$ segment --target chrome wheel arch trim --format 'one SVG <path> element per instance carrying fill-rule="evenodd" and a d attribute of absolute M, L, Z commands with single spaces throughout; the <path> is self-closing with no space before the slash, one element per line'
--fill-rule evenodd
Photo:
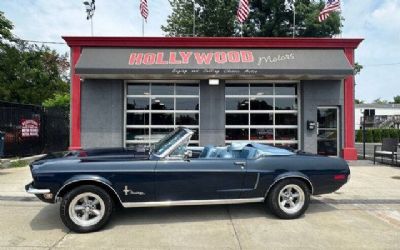
<path fill-rule="evenodd" d="M 258 197 L 256 198 L 231 199 L 222 199 L 200 200 L 190 200 L 168 201 L 146 202 L 128 202 L 122 203 L 123 207 L 127 208 L 142 207 L 157 207 L 180 206 L 203 205 L 215 205 L 234 204 L 253 203 L 264 202 L 265 198 L 263 197 Z"/>
<path fill-rule="evenodd" d="M 299 178 L 305 180 L 309 184 L 311 188 L 310 193 L 312 195 L 314 191 L 314 188 L 311 182 L 307 177 L 300 175 L 287 175 L 280 177 L 276 179 L 275 180 L 268 188 L 265 193 L 264 197 L 266 198 L 271 188 L 277 183 L 282 180 L 289 178 Z"/>
<path fill-rule="evenodd" d="M 54 199 L 56 203 L 60 198 L 59 195 L 61 191 L 70 185 L 78 182 L 89 181 L 96 182 L 102 184 L 103 184 L 112 190 L 118 199 L 120 203 L 120 204 L 124 204 L 123 203 L 120 198 L 118 194 L 112 186 L 107 183 L 103 181 L 98 179 L 85 178 L 83 179 L 79 179 L 70 181 L 66 183 L 60 188 L 56 194 Z"/>

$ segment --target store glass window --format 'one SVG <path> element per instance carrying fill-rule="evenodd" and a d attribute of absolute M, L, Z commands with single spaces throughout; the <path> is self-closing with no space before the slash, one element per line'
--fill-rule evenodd
<path fill-rule="evenodd" d="M 297 83 L 231 83 L 227 82 L 225 86 L 225 116 L 226 120 L 225 133 L 225 140 L 227 144 L 237 141 L 246 141 L 250 140 L 272 145 L 287 147 L 297 148 L 298 142 L 298 87 Z"/>
<path fill-rule="evenodd" d="M 182 82 L 142 83 L 133 82 L 126 85 L 126 101 L 125 146 L 130 147 L 145 146 L 147 147 L 161 139 L 165 135 L 179 126 L 185 126 L 195 131 L 195 134 L 191 137 L 190 145 L 198 145 L 199 135 L 199 121 L 200 117 L 199 106 L 199 83 Z"/>

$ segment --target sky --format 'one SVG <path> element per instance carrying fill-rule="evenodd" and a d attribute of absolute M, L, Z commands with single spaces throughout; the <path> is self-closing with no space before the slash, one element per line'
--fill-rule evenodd
<path fill-rule="evenodd" d="M 392 101 L 394 95 L 400 95 L 400 81 L 397 74 L 400 70 L 400 0 L 342 0 L 342 15 L 345 19 L 342 38 L 365 38 L 356 52 L 356 61 L 365 67 L 356 78 L 356 98 L 369 102 L 379 98 Z M 14 34 L 23 39 L 44 41 L 63 42 L 61 36 L 90 36 L 90 22 L 86 20 L 85 8 L 81 0 L 0 0 L 0 11 L 4 12 L 6 17 L 14 23 Z M 96 10 L 93 18 L 94 36 L 142 36 L 142 21 L 139 11 L 139 0 L 96 0 Z M 171 11 L 168 0 L 148 0 L 149 6 L 149 17 L 145 27 L 145 36 L 163 36 L 161 25 L 166 24 L 166 20 Z M 69 52 L 68 47 L 63 44 L 48 44 L 61 53 Z"/>

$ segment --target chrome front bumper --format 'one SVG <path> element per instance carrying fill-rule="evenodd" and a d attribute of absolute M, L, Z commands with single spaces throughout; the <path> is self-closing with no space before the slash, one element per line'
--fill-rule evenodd
<path fill-rule="evenodd" d="M 51 192 L 50 189 L 37 189 L 32 186 L 32 183 L 31 183 L 25 186 L 25 188 L 26 192 L 32 194 L 46 194 Z"/>

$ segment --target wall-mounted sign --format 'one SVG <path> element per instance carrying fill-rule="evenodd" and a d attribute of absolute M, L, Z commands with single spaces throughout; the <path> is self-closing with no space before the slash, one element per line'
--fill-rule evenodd
<path fill-rule="evenodd" d="M 195 75 L 209 78 L 213 77 L 228 76 L 287 75 L 298 75 L 308 79 L 312 76 L 342 76 L 352 74 L 353 69 L 346 58 L 342 49 L 262 49 L 236 48 L 232 49 L 226 48 L 215 49 L 197 48 L 84 48 L 76 68 L 76 73 L 82 76 L 89 75 L 97 75 L 98 79 L 102 75 L 108 74 L 116 76 L 125 74 L 136 77 L 138 75 Z"/>
<path fill-rule="evenodd" d="M 30 137 L 39 137 L 40 124 L 39 121 L 32 119 L 22 119 L 21 122 L 21 137 L 25 138 Z"/>

